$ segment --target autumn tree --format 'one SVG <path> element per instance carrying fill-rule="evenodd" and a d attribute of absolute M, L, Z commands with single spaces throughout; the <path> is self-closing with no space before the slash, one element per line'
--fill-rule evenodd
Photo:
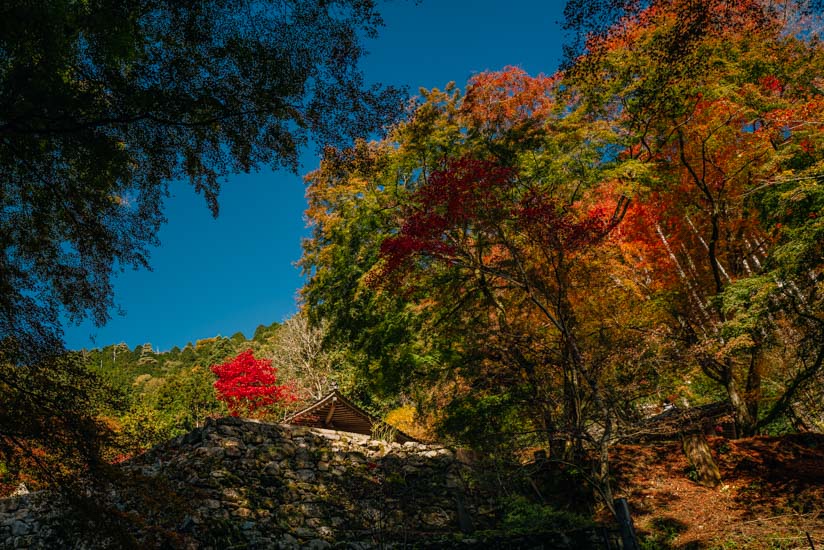
<path fill-rule="evenodd" d="M 350 149 L 327 149 L 319 169 L 307 175 L 307 216 L 313 228 L 312 237 L 303 242 L 304 252 L 300 266 L 311 275 L 309 282 L 302 290 L 308 316 L 315 326 L 325 325 L 324 348 L 338 351 L 336 358 L 344 368 L 357 372 L 357 386 L 347 391 L 374 397 L 394 394 L 430 364 L 429 350 L 420 338 L 421 321 L 417 312 L 413 311 L 402 297 L 376 291 L 364 284 L 364 278 L 377 260 L 381 240 L 393 230 L 393 211 L 409 190 L 388 176 L 396 167 L 387 156 L 388 144 L 360 142 Z"/>
<path fill-rule="evenodd" d="M 290 385 L 277 385 L 276 369 L 272 367 L 272 360 L 256 359 L 251 350 L 246 350 L 227 362 L 210 366 L 217 379 L 213 384 L 219 400 L 225 402 L 232 416 L 261 417 L 271 413 L 275 404 L 296 400 Z"/>
<path fill-rule="evenodd" d="M 13 364 L 0 345 L 0 434 L 0 461 L 7 472 L 19 481 L 25 479 L 30 489 L 48 488 L 69 490 L 88 483 L 106 469 L 106 456 L 114 444 L 115 436 L 111 426 L 102 417 L 123 406 L 123 395 L 109 386 L 102 378 L 85 367 L 79 353 L 52 356 L 41 363 L 21 366 Z"/>
<path fill-rule="evenodd" d="M 413 350 L 416 361 L 403 374 L 438 408 L 443 426 L 462 439 L 494 446 L 510 441 L 526 446 L 542 440 L 558 459 L 595 465 L 590 479 L 608 495 L 608 449 L 616 437 L 616 422 L 640 391 L 612 392 L 612 382 L 650 367 L 647 356 L 628 368 L 620 351 L 632 341 L 620 335 L 619 315 L 606 313 L 618 303 L 637 314 L 640 295 L 611 239 L 643 178 L 623 165 L 623 172 L 612 171 L 602 152 L 613 138 L 605 125 L 582 118 L 575 103 L 562 99 L 558 78 L 531 77 L 515 67 L 474 77 L 463 94 L 453 88 L 426 92 L 407 122 L 396 126 L 388 143 L 362 144 L 349 152 L 329 152 L 320 170 L 309 176 L 310 219 L 314 222 L 314 238 L 307 243 L 304 265 L 313 271 L 305 294 L 317 313 L 328 316 L 333 331 L 339 319 L 357 319 L 359 329 L 349 345 L 374 358 L 363 334 L 385 339 L 404 317 L 417 330 L 415 339 L 402 331 L 390 350 Z M 350 305 L 352 301 L 369 300 L 366 314 Z M 614 179 L 601 181 L 604 173 L 612 173 Z M 635 319 L 638 329 L 650 321 Z M 392 371 L 391 363 L 378 376 Z"/>
<path fill-rule="evenodd" d="M 564 73 L 532 77 L 515 68 L 475 75 L 466 88 L 424 91 L 404 122 L 396 125 L 385 141 L 327 150 L 320 169 L 307 176 L 311 238 L 305 242 L 302 264 L 310 278 L 303 292 L 312 316 L 329 322 L 328 338 L 344 344 L 376 386 L 419 387 L 418 398 L 440 414 L 441 428 L 464 441 L 549 446 L 555 458 L 590 465 L 590 480 L 609 495 L 608 446 L 631 430 L 643 404 L 706 384 L 730 401 L 742 434 L 752 433 L 790 411 L 797 396 L 809 393 L 822 371 L 821 232 L 821 47 L 809 13 L 796 2 L 675 1 L 599 3 L 617 7 L 618 17 L 590 36 Z"/>
<path fill-rule="evenodd" d="M 581 97 L 587 111 L 609 122 L 625 148 L 618 154 L 626 166 L 640 166 L 654 176 L 654 183 L 630 210 L 624 236 L 646 245 L 634 261 L 669 296 L 674 332 L 690 353 L 690 362 L 723 388 L 736 412 L 737 424 L 743 434 L 751 434 L 786 412 L 797 391 L 821 370 L 824 348 L 819 345 L 822 321 L 818 275 L 822 263 L 821 246 L 813 245 L 820 211 L 822 86 L 813 76 L 821 73 L 820 17 L 804 2 L 777 2 L 708 0 L 701 2 L 622 3 L 623 16 L 605 31 L 589 35 L 586 52 L 569 69 L 568 84 Z M 802 251 L 804 269 L 797 271 L 799 257 L 789 250 Z M 773 394 L 764 393 L 767 378 Z M 795 227 L 785 230 L 785 218 Z"/>

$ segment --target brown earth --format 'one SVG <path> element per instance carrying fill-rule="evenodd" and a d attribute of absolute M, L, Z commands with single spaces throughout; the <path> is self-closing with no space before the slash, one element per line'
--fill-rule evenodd
<path fill-rule="evenodd" d="M 734 440 L 711 436 L 709 443 L 721 472 L 722 484 L 716 488 L 704 487 L 693 481 L 694 473 L 678 441 L 615 447 L 613 459 L 617 490 L 615 495 L 627 497 L 643 548 L 684 549 L 811 549 L 808 533 L 816 549 L 824 550 L 824 435 L 796 434 L 779 437 L 758 437 Z"/>

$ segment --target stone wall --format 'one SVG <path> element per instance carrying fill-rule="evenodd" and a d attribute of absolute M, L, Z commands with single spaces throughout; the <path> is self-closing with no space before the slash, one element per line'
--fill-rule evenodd
<path fill-rule="evenodd" d="M 259 548 L 311 546 L 321 548 L 338 541 L 360 541 L 377 545 L 418 537 L 461 532 L 483 523 L 483 511 L 465 488 L 466 467 L 456 460 L 454 453 L 446 448 L 412 443 L 398 444 L 374 440 L 356 434 L 260 423 L 226 417 L 162 445 L 124 465 L 128 471 L 145 480 L 160 481 L 152 495 L 112 495 L 112 509 L 124 518 L 139 518 L 141 523 L 199 547 L 224 547 L 232 545 Z M 37 494 L 0 501 L 0 545 L 7 547 L 51 546 L 43 541 L 55 531 L 52 527 L 56 513 L 47 499 L 37 508 Z M 155 496 L 164 503 L 155 511 L 148 501 Z"/>
<path fill-rule="evenodd" d="M 144 547 L 198 548 L 440 548 L 444 547 L 485 548 L 491 545 L 517 548 L 578 548 L 599 547 L 597 533 L 557 534 L 547 537 L 504 538 L 489 531 L 484 539 L 479 533 L 494 526 L 494 498 L 473 489 L 473 473 L 450 449 L 413 443 L 386 443 L 355 434 L 223 418 L 158 447 L 122 465 L 125 475 L 114 488 L 93 493 L 97 506 L 85 510 L 85 516 L 53 494 L 33 494 L 0 501 L 0 548 L 122 548 L 131 537 Z"/>

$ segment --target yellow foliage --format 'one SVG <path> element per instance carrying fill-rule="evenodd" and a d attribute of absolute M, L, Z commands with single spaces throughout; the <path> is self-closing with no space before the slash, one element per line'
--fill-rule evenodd
<path fill-rule="evenodd" d="M 204 346 L 209 345 L 215 342 L 220 339 L 219 335 L 214 337 L 201 339 L 196 341 L 195 346 L 195 350 L 197 351 L 201 350 Z"/>
<path fill-rule="evenodd" d="M 150 380 L 151 378 L 152 380 L 152 376 L 153 375 L 145 373 L 147 374 L 143 374 L 136 376 L 133 382 L 133 386 L 139 386 L 144 384 Z"/>
<path fill-rule="evenodd" d="M 405 405 L 392 410 L 385 416 L 385 422 L 412 437 L 422 441 L 426 441 L 434 439 L 431 426 L 421 423 L 416 417 L 416 411 L 414 406 L 410 405 Z"/>

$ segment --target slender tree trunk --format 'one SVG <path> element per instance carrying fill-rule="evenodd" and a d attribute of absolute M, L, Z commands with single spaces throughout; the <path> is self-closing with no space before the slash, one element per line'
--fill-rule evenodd
<path fill-rule="evenodd" d="M 757 350 L 753 352 L 750 365 L 748 371 L 745 394 L 744 398 L 752 424 L 752 433 L 756 430 L 759 417 L 759 405 L 761 400 L 762 378 L 762 359 L 760 351 Z"/>

